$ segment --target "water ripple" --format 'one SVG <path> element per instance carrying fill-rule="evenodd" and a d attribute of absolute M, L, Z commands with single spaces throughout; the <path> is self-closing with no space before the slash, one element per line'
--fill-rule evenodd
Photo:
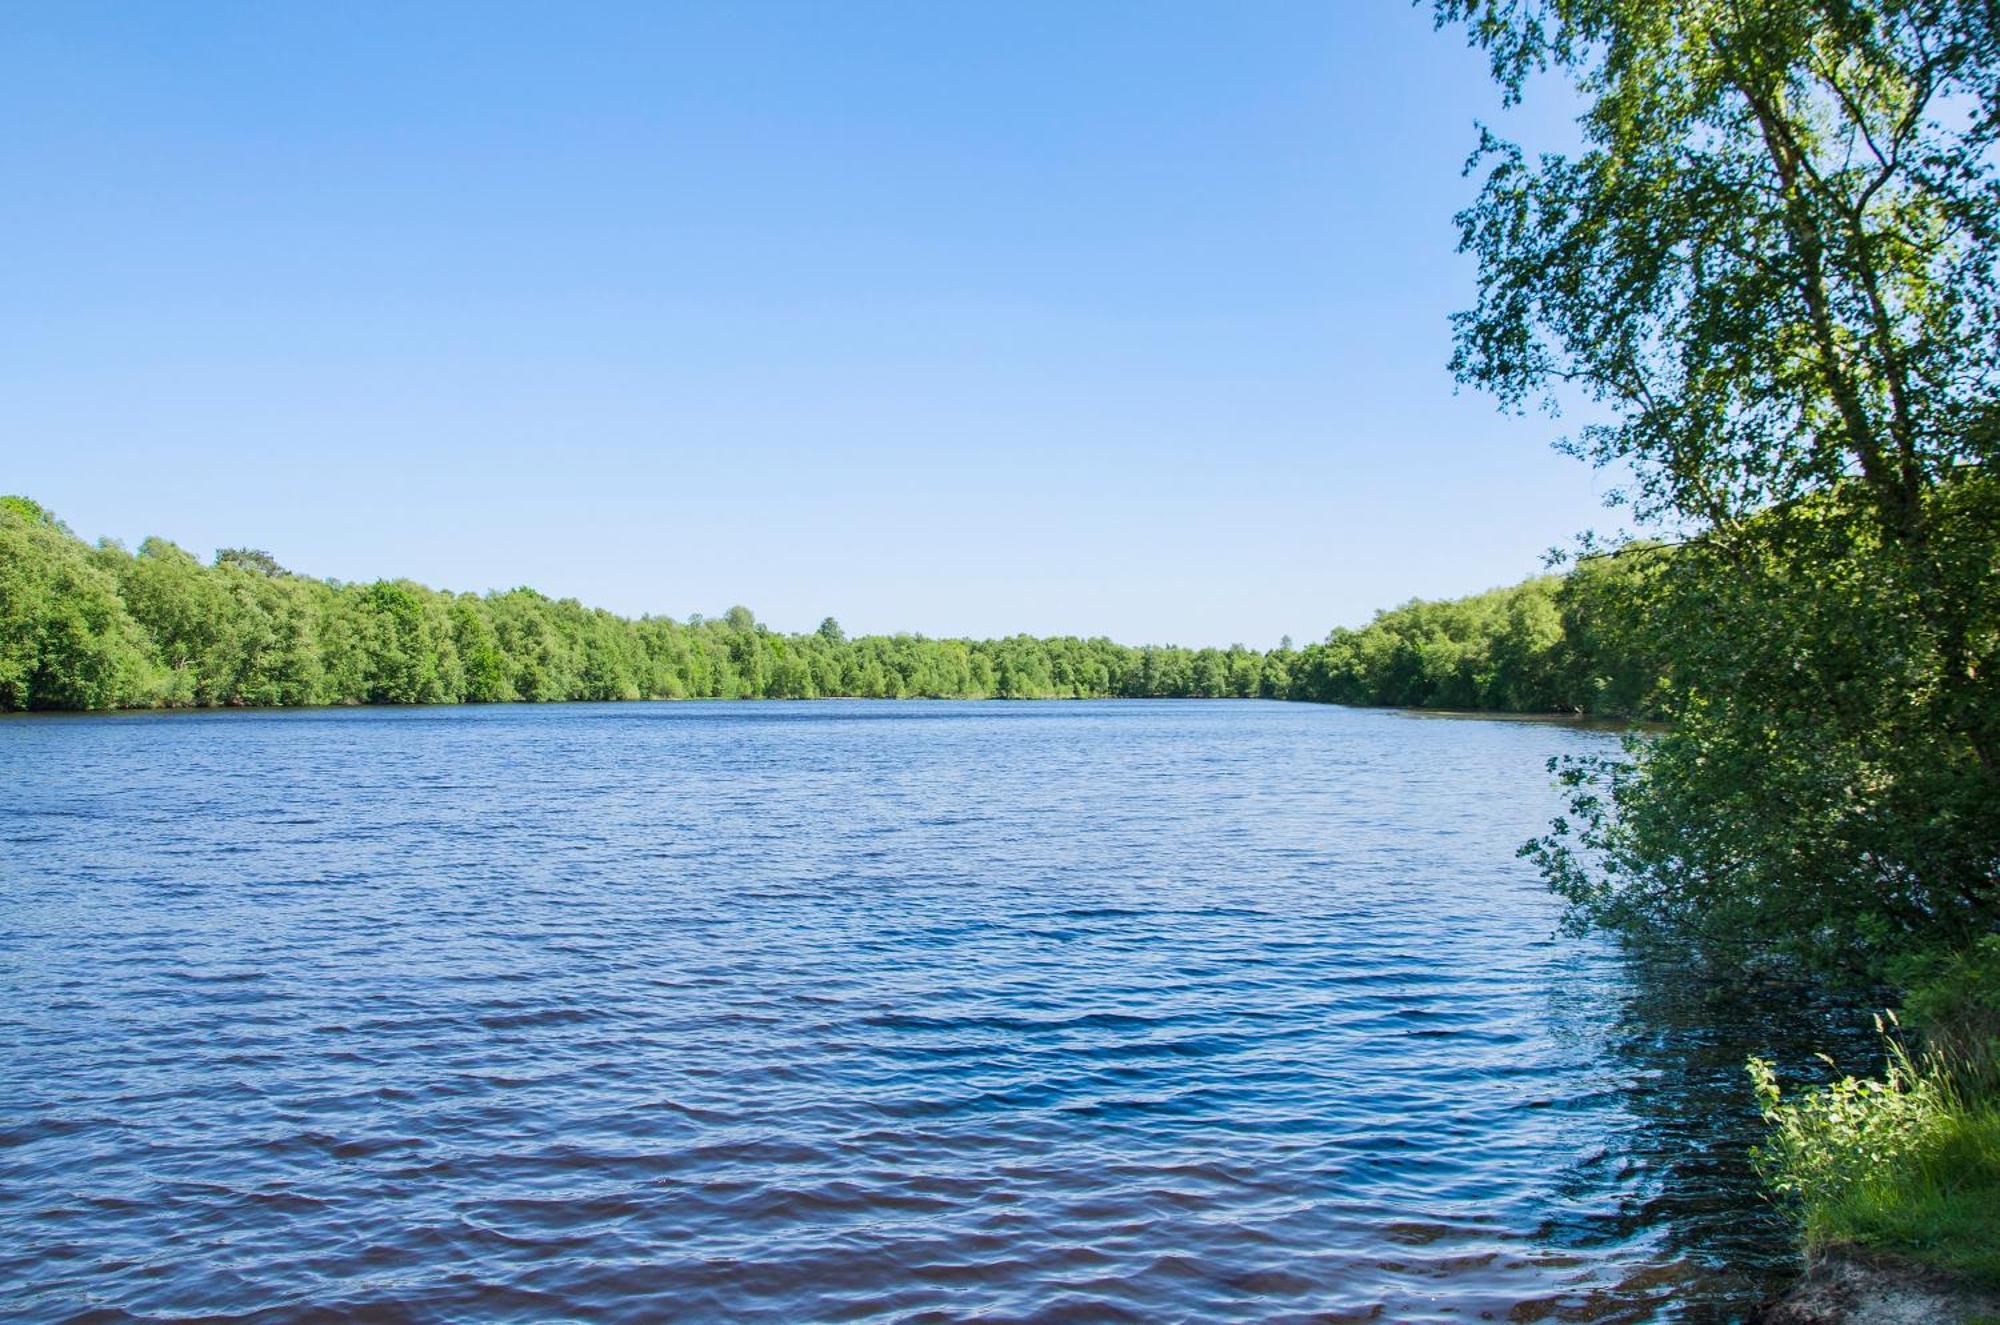
<path fill-rule="evenodd" d="M 1694 1014 L 1596 947 L 1551 939 L 1553 906 L 1511 851 L 1552 809 L 1543 762 L 1608 738 L 1555 726 L 1411 721 L 1392 714 L 1261 704 L 826 704 L 118 716 L 0 721 L 0 885 L 0 1315 L 21 1320 L 1345 1321 L 1730 1319 L 1783 1265 L 1783 1231 L 1754 1205 L 1741 1160 L 1740 1056 L 1788 1027 Z"/>

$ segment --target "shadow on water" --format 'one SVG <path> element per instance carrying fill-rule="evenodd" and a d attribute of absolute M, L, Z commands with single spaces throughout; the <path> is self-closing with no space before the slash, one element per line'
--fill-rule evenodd
<path fill-rule="evenodd" d="M 1707 1325 L 1742 1320 L 1749 1310 L 1783 1290 L 1800 1269 L 1794 1231 L 1788 1217 L 1768 1198 L 1752 1166 L 1751 1151 L 1764 1132 L 1745 1066 L 1751 1055 L 1772 1059 L 1791 1081 L 1823 1080 L 1829 1070 L 1816 1055 L 1826 1053 L 1848 1070 L 1866 1071 L 1879 1047 L 1868 1008 L 1791 984 L 1722 985 L 1660 961 L 1630 961 L 1628 991 L 1604 1035 L 1605 1052 L 1622 1091 L 1626 1123 L 1601 1151 L 1583 1157 L 1557 1180 L 1556 1191 L 1581 1201 L 1605 1188 L 1604 1164 L 1626 1166 L 1635 1192 L 1608 1218 L 1550 1221 L 1540 1234 L 1553 1247 L 1579 1250 L 1603 1244 L 1655 1240 L 1659 1269 L 1634 1275 L 1620 1290 L 1670 1311 L 1673 1319 Z"/>

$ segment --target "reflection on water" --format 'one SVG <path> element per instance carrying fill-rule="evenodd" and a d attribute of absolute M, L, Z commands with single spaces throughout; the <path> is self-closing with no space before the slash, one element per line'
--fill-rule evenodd
<path fill-rule="evenodd" d="M 1626 988 L 1604 1041 L 1616 1071 L 1622 1122 L 1605 1149 L 1591 1153 L 1563 1175 L 1561 1188 L 1581 1194 L 1600 1186 L 1607 1167 L 1636 1182 L 1616 1217 L 1594 1224 L 1544 1230 L 1549 1240 L 1591 1247 L 1651 1236 L 1660 1264 L 1645 1274 L 1686 1276 L 1672 1295 L 1675 1319 L 1706 1322 L 1739 1320 L 1746 1307 L 1782 1292 L 1800 1268 L 1787 1219 L 1764 1198 L 1747 1153 L 1762 1131 L 1744 1067 L 1752 1053 L 1777 1060 L 1796 1080 L 1823 1075 L 1822 1051 L 1861 1065 L 1876 1047 L 1866 1014 L 1788 986 L 1718 989 L 1691 981 L 1682 969 L 1634 961 L 1623 966 Z"/>
<path fill-rule="evenodd" d="M 1553 809 L 1545 759 L 1611 742 L 1603 732 L 1250 703 L 1016 705 L 819 703 L 141 716 L 0 722 L 0 884 L 0 1313 L 15 1319 L 237 1318 L 819 1320 L 1728 1320 L 1768 1291 L 1790 1253 L 1749 1181 L 1743 1057 L 1831 1034 L 1792 1003 L 1717 1006 L 1594 945 L 1553 938 L 1554 905 L 1512 851 Z"/>

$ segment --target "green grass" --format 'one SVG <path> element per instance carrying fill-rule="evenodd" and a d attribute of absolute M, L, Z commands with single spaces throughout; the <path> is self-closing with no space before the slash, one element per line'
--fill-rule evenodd
<path fill-rule="evenodd" d="M 1839 1194 L 1803 1205 L 1808 1247 L 1842 1241 L 1905 1255 L 1986 1287 L 2000 1288 L 2000 1106 L 1990 1104 L 1944 1110 L 1936 1119 L 1928 1143 Z"/>
<path fill-rule="evenodd" d="M 2000 1289 L 2000 1097 L 1985 1089 L 1970 1094 L 1957 1083 L 1968 1080 L 1990 1081 L 1989 1073 L 1954 1072 L 1935 1056 L 1919 1064 L 1892 1038 L 1882 1079 L 1847 1078 L 1784 1099 L 1769 1064 L 1752 1059 L 1751 1071 L 1771 1133 L 1755 1157 L 1768 1185 L 1798 1214 L 1808 1250 L 1844 1243 L 1902 1255 L 1983 1287 Z"/>

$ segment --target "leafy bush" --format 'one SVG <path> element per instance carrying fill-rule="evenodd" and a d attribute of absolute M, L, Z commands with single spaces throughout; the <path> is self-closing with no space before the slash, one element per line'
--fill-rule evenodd
<path fill-rule="evenodd" d="M 1967 1092 L 1948 1060 L 1927 1052 L 1919 1062 L 1891 1038 L 1883 1079 L 1845 1078 L 1786 1099 L 1770 1062 L 1752 1058 L 1749 1069 L 1771 1135 L 1753 1156 L 1769 1187 L 1799 1215 L 1809 1249 L 1848 1242 L 1902 1254 L 1989 1284 L 2000 1284 L 2000 1104 Z"/>
<path fill-rule="evenodd" d="M 1568 814 L 1527 849 L 1557 892 L 1572 903 L 1571 922 L 1695 955 L 1720 968 L 1777 962 L 1864 987 L 1892 981 L 1911 953 L 1963 951 L 2000 928 L 2000 481 L 1967 475 L 1942 486 L 1921 506 L 1931 526 L 1922 556 L 1885 539 L 1863 492 L 1850 486 L 1691 540 L 1627 582 L 1637 601 L 1639 652 L 1662 660 L 1654 699 L 1669 727 L 1630 746 L 1623 760 L 1583 759 L 1558 770 L 1570 792 Z"/>
<path fill-rule="evenodd" d="M 1946 1120 L 1957 1106 L 1957 1095 L 1942 1074 L 1919 1071 L 1899 1042 L 1891 1041 L 1883 1079 L 1847 1077 L 1804 1093 L 1789 1103 L 1783 1097 L 1774 1066 L 1766 1060 L 1752 1057 L 1748 1066 L 1764 1119 L 1772 1130 L 1768 1142 L 1753 1153 L 1770 1189 L 1813 1210 L 1846 1202 L 1890 1170 L 1916 1160 L 1940 1141 Z"/>
<path fill-rule="evenodd" d="M 1906 963 L 1898 973 L 1906 984 L 1905 1013 L 1921 1032 L 1928 1053 L 1952 1065 L 1955 1079 L 1969 1094 L 2000 1094 L 2000 935 L 1988 935 L 1967 950 L 1939 955 L 1929 955 Z"/>

